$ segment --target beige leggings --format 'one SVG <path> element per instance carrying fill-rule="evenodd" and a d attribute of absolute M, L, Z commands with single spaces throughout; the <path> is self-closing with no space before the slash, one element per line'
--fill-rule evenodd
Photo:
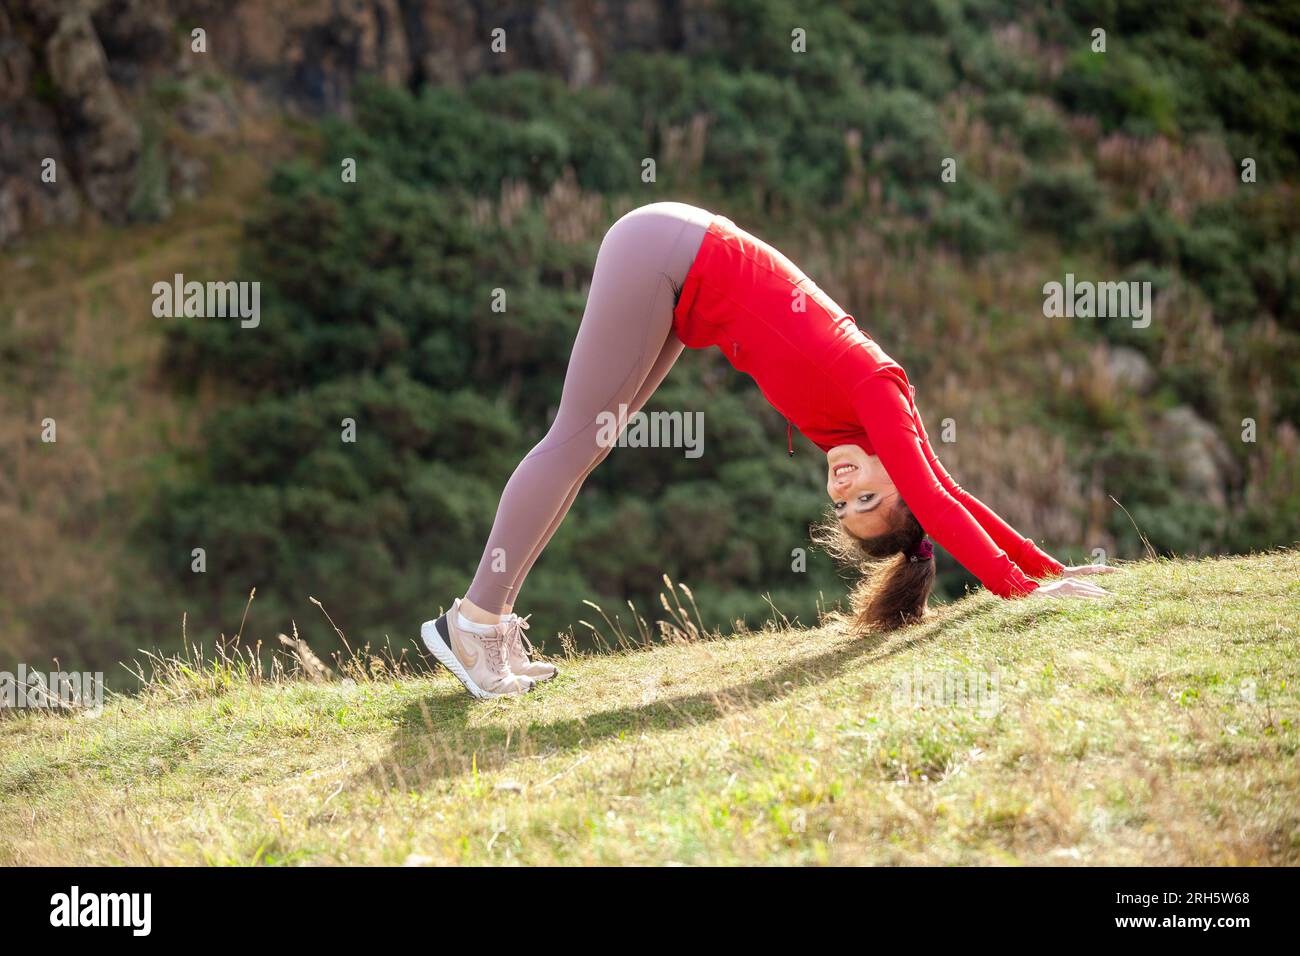
<path fill-rule="evenodd" d="M 504 489 L 481 561 L 465 597 L 487 612 L 498 613 L 513 605 L 528 573 L 569 510 L 585 478 L 611 451 L 602 413 L 618 414 L 621 405 L 631 414 L 642 407 L 662 381 L 684 347 L 671 329 L 676 289 L 680 289 L 706 233 L 712 214 L 699 208 L 676 202 L 658 202 L 632 210 L 612 225 L 601 242 L 584 313 L 567 368 L 559 410 L 547 434 L 518 465 Z"/>

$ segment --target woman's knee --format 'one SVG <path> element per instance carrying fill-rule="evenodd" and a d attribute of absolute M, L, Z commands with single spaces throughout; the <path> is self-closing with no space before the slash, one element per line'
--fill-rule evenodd
<path fill-rule="evenodd" d="M 606 422 L 602 412 L 593 424 L 575 429 L 572 425 L 562 421 L 563 416 L 558 416 L 542 440 L 536 444 L 523 461 L 535 465 L 542 465 L 569 475 L 582 473 L 602 460 L 616 441 L 621 428 L 616 415 L 610 413 Z"/>

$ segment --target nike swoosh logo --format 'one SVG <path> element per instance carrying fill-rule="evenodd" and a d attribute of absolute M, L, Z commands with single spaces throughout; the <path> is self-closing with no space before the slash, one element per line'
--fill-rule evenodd
<path fill-rule="evenodd" d="M 478 653 L 464 642 L 458 642 L 453 638 L 451 649 L 457 658 L 467 670 L 476 666 L 478 662 Z"/>

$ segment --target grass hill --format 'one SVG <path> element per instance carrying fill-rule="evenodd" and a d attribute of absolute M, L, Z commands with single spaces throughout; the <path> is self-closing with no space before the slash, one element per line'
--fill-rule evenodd
<path fill-rule="evenodd" d="M 347 669 L 352 677 L 317 683 L 289 671 L 267 680 L 229 657 L 214 663 L 156 662 L 154 679 L 136 695 L 112 698 L 97 718 L 29 714 L 0 722 L 0 864 L 631 863 L 1295 864 L 1300 861 L 1300 692 L 1300 553 L 1284 550 L 1256 557 L 1134 563 L 1106 581 L 1118 593 L 1106 603 L 1001 602 L 983 592 L 944 607 L 927 623 L 881 638 L 858 638 L 833 616 L 806 630 L 794 624 L 724 637 L 692 631 L 690 601 L 675 615 L 674 640 L 581 656 L 559 653 L 562 676 L 525 698 L 475 703 L 446 675 L 407 677 L 372 662 Z"/>

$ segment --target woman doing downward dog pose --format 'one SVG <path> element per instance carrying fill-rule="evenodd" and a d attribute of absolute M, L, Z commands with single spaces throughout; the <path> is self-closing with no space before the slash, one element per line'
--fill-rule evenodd
<path fill-rule="evenodd" d="M 719 347 L 734 367 L 752 376 L 766 399 L 828 456 L 827 488 L 835 513 L 818 537 L 844 560 L 893 559 L 874 573 L 855 600 L 862 627 L 887 630 L 922 618 L 935 573 L 927 533 L 993 592 L 1006 599 L 1033 596 L 1097 598 L 1108 592 L 1076 576 L 1104 569 L 1064 567 L 955 483 L 930 447 L 906 373 L 843 310 L 784 255 L 720 215 L 677 202 L 658 202 L 628 212 L 607 231 L 597 255 L 589 296 L 568 366 L 557 416 L 544 438 L 522 460 L 506 484 L 480 564 L 466 594 L 445 615 L 422 626 L 423 647 L 479 698 L 521 693 L 556 674 L 554 665 L 529 659 L 524 620 L 512 610 L 529 571 L 569 509 L 586 477 L 612 449 L 602 428 L 611 415 L 640 411 L 684 348 Z M 1042 585 L 1035 578 L 1065 578 Z"/>

